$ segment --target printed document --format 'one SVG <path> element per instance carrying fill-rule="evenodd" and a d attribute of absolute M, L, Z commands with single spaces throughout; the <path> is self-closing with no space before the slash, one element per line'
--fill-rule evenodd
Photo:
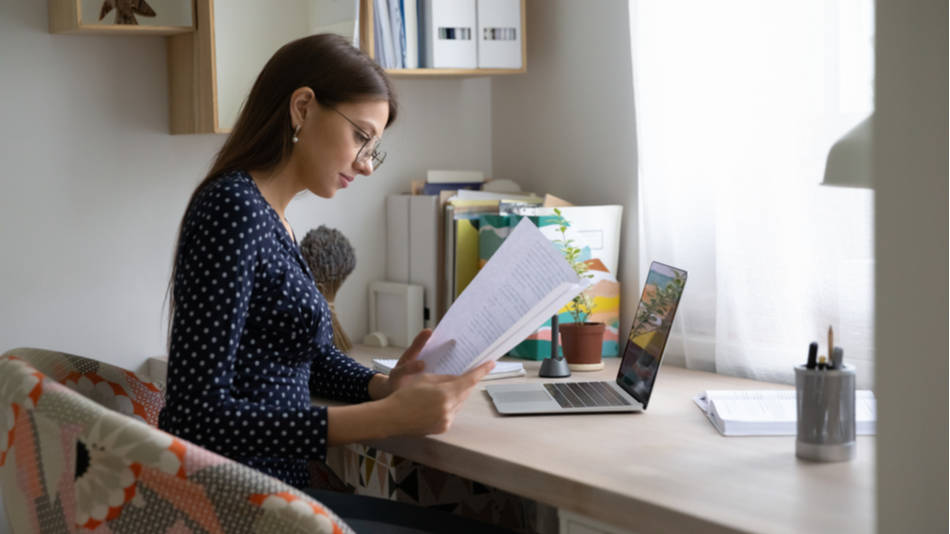
<path fill-rule="evenodd" d="M 522 362 L 514 362 L 507 361 L 503 362 L 498 362 L 495 367 L 489 374 L 482 378 L 483 381 L 499 379 L 504 378 L 525 376 L 525 369 Z M 398 359 L 373 359 L 373 369 L 388 375 L 394 369 L 398 362 Z"/>
<path fill-rule="evenodd" d="M 486 361 L 498 359 L 522 341 L 586 287 L 565 259 L 560 251 L 528 218 L 523 218 L 453 304 L 438 324 L 419 356 L 426 364 L 426 372 L 445 374 L 459 374 Z"/>

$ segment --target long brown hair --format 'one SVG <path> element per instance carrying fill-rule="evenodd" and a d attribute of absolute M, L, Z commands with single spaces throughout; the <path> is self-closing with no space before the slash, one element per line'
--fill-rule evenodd
<path fill-rule="evenodd" d="M 293 41 L 283 46 L 271 57 L 258 76 L 245 102 L 231 133 L 218 153 L 210 170 L 191 195 L 178 229 L 172 270 L 166 294 L 169 303 L 168 326 L 168 341 L 170 350 L 171 331 L 175 308 L 174 283 L 177 270 L 177 259 L 185 219 L 197 196 L 216 178 L 226 173 L 240 170 L 269 171 L 275 168 L 289 156 L 293 146 L 292 139 L 293 129 L 289 110 L 291 94 L 300 87 L 310 87 L 320 105 L 337 105 L 342 103 L 372 100 L 387 100 L 389 105 L 388 127 L 397 117 L 397 103 L 395 93 L 387 76 L 381 67 L 342 36 L 331 34 L 318 34 Z"/>

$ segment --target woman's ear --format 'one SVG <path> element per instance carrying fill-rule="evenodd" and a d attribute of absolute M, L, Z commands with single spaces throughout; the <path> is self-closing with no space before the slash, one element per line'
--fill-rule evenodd
<path fill-rule="evenodd" d="M 308 115 L 309 108 L 316 100 L 313 91 L 308 87 L 300 87 L 292 93 L 290 101 L 290 110 L 292 124 L 297 125 L 301 125 Z"/>

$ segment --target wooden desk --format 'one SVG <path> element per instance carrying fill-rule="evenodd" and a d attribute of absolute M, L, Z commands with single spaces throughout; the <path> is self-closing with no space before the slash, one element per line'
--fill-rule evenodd
<path fill-rule="evenodd" d="M 660 371 L 648 410 L 639 414 L 560 415 L 504 417 L 497 414 L 482 386 L 466 401 L 449 432 L 437 436 L 392 438 L 371 444 L 395 455 L 636 532 L 872 532 L 874 524 L 874 437 L 859 437 L 856 460 L 825 465 L 796 459 L 794 437 L 721 437 L 691 400 L 694 395 L 706 389 L 761 389 L 790 387 L 665 366 Z M 614 380 L 620 359 L 607 359 L 604 372 L 576 373 L 568 380 Z M 398 351 L 358 346 L 352 357 L 370 366 L 372 357 L 396 357 Z M 538 362 L 525 362 L 528 377 L 510 380 L 537 381 Z"/>

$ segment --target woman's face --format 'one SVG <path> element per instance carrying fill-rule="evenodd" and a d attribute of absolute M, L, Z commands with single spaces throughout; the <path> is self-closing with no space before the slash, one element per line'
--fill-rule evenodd
<path fill-rule="evenodd" d="M 304 188 L 323 198 L 332 198 L 338 189 L 346 188 L 355 178 L 357 174 L 367 176 L 374 172 L 369 157 L 377 140 L 381 137 L 389 115 L 389 105 L 387 100 L 377 100 L 343 103 L 333 106 L 322 105 L 312 98 L 306 104 L 305 112 L 299 114 L 297 122 L 301 127 L 289 161 Z M 365 144 L 365 148 L 358 162 L 357 155 Z"/>

